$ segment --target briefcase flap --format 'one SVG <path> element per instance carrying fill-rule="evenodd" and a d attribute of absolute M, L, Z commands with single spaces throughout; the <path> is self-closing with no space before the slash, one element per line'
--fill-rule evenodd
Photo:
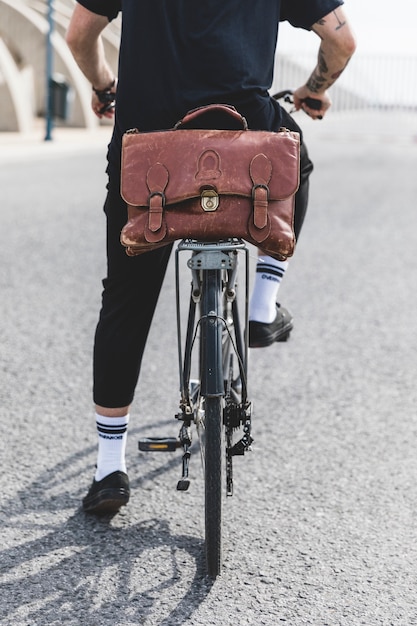
<path fill-rule="evenodd" d="M 299 187 L 299 134 L 285 129 L 278 132 L 243 130 L 222 130 L 182 129 L 141 133 L 137 131 L 130 131 L 124 134 L 122 140 L 121 195 L 127 204 L 138 207 L 149 206 L 150 196 L 162 195 L 164 206 L 179 203 L 187 199 L 198 198 L 206 190 L 212 190 L 219 195 L 253 197 L 254 187 L 265 187 L 269 200 L 283 200 L 293 195 Z"/>

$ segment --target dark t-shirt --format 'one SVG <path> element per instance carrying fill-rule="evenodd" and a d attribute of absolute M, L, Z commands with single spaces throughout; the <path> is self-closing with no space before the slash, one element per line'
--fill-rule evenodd
<path fill-rule="evenodd" d="M 293 26 L 308 29 L 321 18 L 342 4 L 342 0 L 249 0 L 77 0 L 86 8 L 111 20 L 122 10 L 122 30 L 119 65 L 115 129 L 109 153 L 110 165 L 119 168 L 120 136 L 128 129 L 134 127 L 144 130 L 171 128 L 190 109 L 209 103 L 219 102 L 234 105 L 247 120 L 250 128 L 276 130 L 283 124 L 281 107 L 267 95 L 272 82 L 279 21 L 288 20 Z"/>

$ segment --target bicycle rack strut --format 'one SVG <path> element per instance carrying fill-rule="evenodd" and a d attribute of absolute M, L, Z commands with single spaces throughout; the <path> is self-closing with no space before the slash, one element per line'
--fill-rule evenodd
<path fill-rule="evenodd" d="M 253 441 L 251 434 L 251 403 L 247 398 L 246 368 L 247 364 L 247 339 L 243 341 L 239 317 L 237 313 L 235 284 L 237 275 L 237 249 L 244 249 L 244 245 L 238 242 L 234 250 L 222 251 L 221 247 L 213 244 L 208 246 L 185 241 L 177 247 L 176 256 L 177 321 L 181 390 L 180 411 L 174 416 L 182 422 L 178 437 L 156 438 L 144 438 L 139 441 L 139 450 L 148 452 L 153 451 L 172 452 L 182 447 L 182 475 L 176 486 L 177 491 L 187 491 L 190 485 L 189 473 L 192 441 L 191 426 L 195 419 L 196 401 L 200 388 L 200 384 L 190 379 L 190 360 L 199 321 L 195 327 L 195 310 L 201 296 L 201 287 L 200 270 L 205 269 L 221 269 L 226 271 L 226 278 L 224 286 L 224 295 L 231 308 L 231 314 L 235 331 L 233 339 L 229 331 L 226 319 L 221 318 L 229 335 L 233 351 L 239 361 L 239 376 L 232 381 L 233 369 L 225 390 L 225 404 L 223 410 L 223 420 L 226 438 L 226 469 L 227 495 L 233 495 L 233 477 L 232 460 L 234 456 L 242 456 L 250 449 Z M 181 336 L 181 329 L 179 321 L 179 287 L 178 254 L 181 249 L 194 251 L 187 264 L 192 276 L 190 304 L 187 326 L 185 354 L 185 362 L 182 361 Z M 243 427 L 243 435 L 240 440 L 233 444 L 233 432 Z M 248 283 L 248 253 L 245 248 L 246 260 L 246 286 Z M 248 306 L 246 298 L 246 319 Z M 212 315 L 218 318 L 217 314 Z"/>

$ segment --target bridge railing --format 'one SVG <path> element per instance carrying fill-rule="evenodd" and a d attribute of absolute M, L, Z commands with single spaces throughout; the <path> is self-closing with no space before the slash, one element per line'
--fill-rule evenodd
<path fill-rule="evenodd" d="M 387 109 L 417 111 L 417 55 L 403 56 L 393 54 L 377 55 L 371 55 L 361 54 L 353 57 L 346 70 L 331 89 L 330 93 L 333 101 L 333 109 L 339 111 L 361 109 Z M 315 64 L 315 58 L 314 53 L 298 52 L 277 55 L 273 92 L 285 88 L 295 88 L 304 83 Z"/>

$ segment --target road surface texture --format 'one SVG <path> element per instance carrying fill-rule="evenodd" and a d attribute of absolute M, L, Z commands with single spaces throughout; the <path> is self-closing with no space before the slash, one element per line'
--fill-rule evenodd
<path fill-rule="evenodd" d="M 180 473 L 180 453 L 147 455 L 137 451 L 139 436 L 176 436 L 178 395 L 173 269 L 171 264 L 155 318 L 132 413 L 127 453 L 132 492 L 130 505 L 109 519 L 86 516 L 79 507 L 94 474 L 96 439 L 91 393 L 91 351 L 105 268 L 103 214 L 105 154 L 109 128 L 93 134 L 56 129 L 53 142 L 4 135 L 0 137 L 0 280 L 1 462 L 0 485 L 0 625 L 5 626 L 262 626 L 410 626 L 417 623 L 417 392 L 416 321 L 417 299 L 417 117 L 385 113 L 356 115 L 330 114 L 321 124 L 305 119 L 305 133 L 315 166 L 308 219 L 280 293 L 280 301 L 292 310 L 296 324 L 289 342 L 250 352 L 250 384 L 254 407 L 254 451 L 235 462 L 235 495 L 226 501 L 224 519 L 225 548 L 223 573 L 214 584 L 204 576 L 202 502 L 203 485 L 198 451 L 191 458 L 192 485 L 186 494 L 175 490 Z"/>

